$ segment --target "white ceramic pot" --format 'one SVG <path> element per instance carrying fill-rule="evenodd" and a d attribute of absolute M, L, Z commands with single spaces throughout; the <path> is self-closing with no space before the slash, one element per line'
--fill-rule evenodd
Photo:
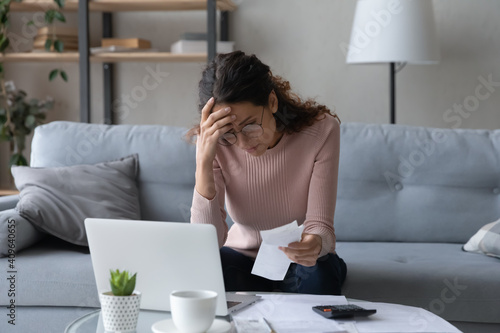
<path fill-rule="evenodd" d="M 109 332 L 133 332 L 136 330 L 140 307 L 141 293 L 135 290 L 131 296 L 115 296 L 110 292 L 100 293 L 99 295 L 101 306 L 102 317 L 105 330 Z"/>

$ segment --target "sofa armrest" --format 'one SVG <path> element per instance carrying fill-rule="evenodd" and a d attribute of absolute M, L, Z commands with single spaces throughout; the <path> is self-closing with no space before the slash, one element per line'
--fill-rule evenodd
<path fill-rule="evenodd" d="M 4 196 L 0 197 L 0 211 L 6 210 L 8 209 L 12 209 L 16 207 L 17 203 L 19 200 L 19 195 L 7 195 L 9 196 Z"/>

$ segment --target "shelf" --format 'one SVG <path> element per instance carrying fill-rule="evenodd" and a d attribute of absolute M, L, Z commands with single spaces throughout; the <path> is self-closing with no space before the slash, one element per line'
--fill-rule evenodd
<path fill-rule="evenodd" d="M 185 54 L 173 54 L 169 52 L 133 52 L 131 53 L 122 52 L 118 53 L 102 53 L 90 56 L 90 62 L 106 62 L 110 63 L 117 62 L 138 62 L 142 61 L 151 62 L 207 62 L 207 54 L 203 53 Z"/>
<path fill-rule="evenodd" d="M 109 63 L 124 62 L 207 62 L 207 54 L 203 53 L 183 54 L 173 54 L 169 52 L 122 52 L 118 53 L 102 53 L 90 56 L 90 62 L 99 63 L 105 62 Z M 0 56 L 0 61 L 11 62 L 78 62 L 79 58 L 79 54 L 76 52 L 54 53 L 47 53 L 39 52 L 31 53 L 9 53 L 4 56 Z"/>
<path fill-rule="evenodd" d="M 20 193 L 18 192 L 20 191 L 16 190 L 0 189 L 0 196 L 17 195 Z"/>
<path fill-rule="evenodd" d="M 36 62 L 78 62 L 79 58 L 78 52 L 51 53 L 49 52 L 28 52 L 24 53 L 6 53 L 4 56 L 0 55 L 0 62 L 27 62 L 31 61 Z"/>
<path fill-rule="evenodd" d="M 98 12 L 138 11 L 157 11 L 161 10 L 165 11 L 188 10 L 205 10 L 207 7 L 207 0 L 94 0 L 89 2 L 89 11 Z M 12 2 L 10 6 L 11 11 L 23 12 L 44 11 L 51 8 L 55 9 L 57 6 L 53 0 L 24 0 L 21 2 Z M 224 11 L 234 11 L 236 7 L 232 0 L 217 0 L 217 9 Z M 78 0 L 70 0 L 65 3 L 64 11 L 78 11 Z"/>

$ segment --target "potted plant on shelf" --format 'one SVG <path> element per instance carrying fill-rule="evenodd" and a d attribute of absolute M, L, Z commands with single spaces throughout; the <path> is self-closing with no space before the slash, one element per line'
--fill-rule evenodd
<path fill-rule="evenodd" d="M 116 271 L 110 270 L 111 275 L 110 280 L 111 291 L 105 292 L 99 294 L 103 322 L 105 330 L 111 332 L 133 332 L 136 330 L 140 307 L 141 293 L 135 290 L 136 278 L 137 272 L 132 276 L 125 270 L 121 272 L 117 269 Z"/>
<path fill-rule="evenodd" d="M 0 104 L 0 141 L 10 141 L 10 147 L 11 155 L 9 165 L 27 165 L 27 161 L 23 153 L 26 146 L 26 137 L 39 125 L 46 119 L 46 111 L 53 108 L 54 102 L 52 98 L 48 97 L 44 100 L 40 100 L 33 98 L 27 100 L 27 94 L 22 90 L 17 90 L 13 82 L 9 81 L 5 83 L 1 82 L 0 100 L 2 100 Z"/>

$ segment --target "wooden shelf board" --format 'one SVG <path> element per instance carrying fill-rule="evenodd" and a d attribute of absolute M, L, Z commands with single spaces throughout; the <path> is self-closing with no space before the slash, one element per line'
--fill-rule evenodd
<path fill-rule="evenodd" d="M 151 11 L 162 10 L 166 11 L 187 10 L 206 10 L 206 0 L 93 0 L 89 2 L 89 11 L 100 12 L 135 11 Z M 11 11 L 44 11 L 47 9 L 54 9 L 58 7 L 53 0 L 24 0 L 21 2 L 12 2 L 10 7 Z M 217 0 L 217 7 L 219 10 L 232 11 L 238 7 L 230 0 Z M 64 11 L 78 11 L 78 0 L 68 0 L 65 4 Z"/>
<path fill-rule="evenodd" d="M 3 56 L 0 55 L 0 61 L 11 62 L 31 62 L 29 61 L 38 62 L 78 62 L 79 56 L 78 52 L 73 52 L 56 53 L 46 52 L 36 52 L 14 53 L 8 53 Z"/>
<path fill-rule="evenodd" d="M 90 60 L 93 62 L 139 62 L 143 61 L 150 62 L 207 62 L 207 54 L 203 53 L 183 54 L 173 54 L 169 52 L 132 52 L 128 53 L 124 52 L 117 53 L 102 53 L 91 56 Z"/>
<path fill-rule="evenodd" d="M 90 62 L 140 62 L 144 61 L 157 62 L 207 62 L 207 55 L 204 53 L 182 54 L 173 54 L 169 52 L 120 52 L 118 53 L 102 53 L 90 56 Z M 11 62 L 78 62 L 79 58 L 78 52 L 50 53 L 36 52 L 32 53 L 28 52 L 26 53 L 8 53 L 4 56 L 0 56 L 0 61 Z"/>
<path fill-rule="evenodd" d="M 0 189 L 0 196 L 15 195 L 19 194 L 19 191 L 17 190 L 4 189 Z"/>

